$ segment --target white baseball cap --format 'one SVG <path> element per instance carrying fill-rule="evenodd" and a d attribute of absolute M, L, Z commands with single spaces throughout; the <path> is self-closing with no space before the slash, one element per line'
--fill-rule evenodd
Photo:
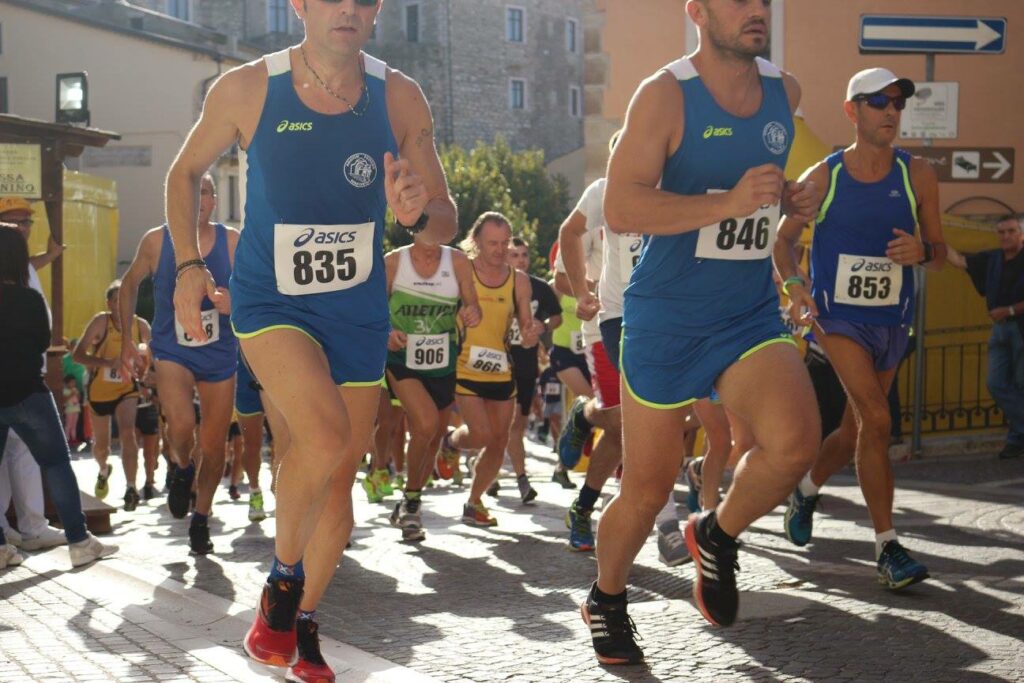
<path fill-rule="evenodd" d="M 893 72 L 884 68 L 869 68 L 856 73 L 850 80 L 848 84 L 846 100 L 851 102 L 857 95 L 868 95 L 880 92 L 890 85 L 896 84 L 900 89 L 904 97 L 910 97 L 915 93 L 916 87 L 911 79 L 897 77 Z"/>

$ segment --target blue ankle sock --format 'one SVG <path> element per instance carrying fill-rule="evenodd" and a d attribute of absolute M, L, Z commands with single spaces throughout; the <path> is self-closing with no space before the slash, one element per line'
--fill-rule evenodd
<path fill-rule="evenodd" d="M 208 525 L 208 516 L 194 511 L 192 514 L 191 519 L 190 526 L 204 526 Z"/>
<path fill-rule="evenodd" d="M 297 579 L 301 580 L 305 579 L 303 565 L 301 560 L 297 563 L 293 565 L 284 564 L 275 556 L 271 569 L 270 576 L 270 580 L 287 579 Z"/>

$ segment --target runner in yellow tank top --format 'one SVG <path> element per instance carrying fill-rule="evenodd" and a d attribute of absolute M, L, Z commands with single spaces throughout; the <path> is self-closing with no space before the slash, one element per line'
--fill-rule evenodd
<path fill-rule="evenodd" d="M 527 275 L 506 265 L 511 237 L 509 220 L 497 212 L 486 212 L 476 220 L 462 246 L 470 254 L 475 288 L 482 316 L 480 324 L 466 331 L 456 369 L 456 401 L 464 424 L 442 439 L 441 456 L 449 465 L 454 461 L 457 468 L 459 449 L 485 449 L 476 463 L 469 499 L 464 508 L 462 520 L 469 525 L 493 526 L 497 523 L 481 502 L 481 496 L 496 478 L 507 446 L 514 405 L 515 387 L 512 377 L 507 339 L 513 314 L 518 319 L 524 348 L 534 347 L 543 328 L 541 323 L 533 318 L 530 304 L 531 286 Z"/>
<path fill-rule="evenodd" d="M 116 417 L 122 446 L 121 458 L 127 482 L 124 504 L 125 511 L 133 511 L 140 500 L 135 484 L 138 466 L 138 448 L 135 432 L 135 425 L 139 391 L 133 379 L 124 377 L 121 361 L 121 349 L 125 334 L 119 320 L 118 305 L 120 281 L 114 281 L 107 290 L 106 297 L 107 310 L 99 313 L 88 324 L 73 352 L 73 359 L 89 369 L 91 378 L 87 394 L 91 411 L 95 438 L 93 454 L 100 468 L 94 491 L 97 498 L 104 498 L 109 492 L 108 478 L 113 468 L 107 462 L 110 451 L 111 431 L 111 416 Z M 137 344 L 148 343 L 151 337 L 149 323 L 135 315 L 127 333 L 129 343 Z"/>

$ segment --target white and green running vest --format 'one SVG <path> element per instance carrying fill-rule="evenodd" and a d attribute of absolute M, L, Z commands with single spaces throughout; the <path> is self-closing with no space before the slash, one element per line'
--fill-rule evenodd
<path fill-rule="evenodd" d="M 425 376 L 438 377 L 455 373 L 455 364 L 458 354 L 458 339 L 456 316 L 459 306 L 459 289 L 453 266 L 452 248 L 443 245 L 439 267 L 431 277 L 423 277 L 414 269 L 409 246 L 399 249 L 399 261 L 389 301 L 392 328 L 406 333 L 408 340 L 406 348 L 388 355 L 388 364 L 404 366 Z"/>

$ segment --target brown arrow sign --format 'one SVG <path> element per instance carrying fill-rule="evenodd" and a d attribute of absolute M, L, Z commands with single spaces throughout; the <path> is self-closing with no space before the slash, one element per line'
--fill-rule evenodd
<path fill-rule="evenodd" d="M 1014 148 L 990 147 L 939 147 L 909 146 L 904 148 L 911 154 L 922 157 L 930 163 L 936 171 L 940 182 L 967 183 L 1012 183 L 1014 179 L 1015 152 Z"/>

